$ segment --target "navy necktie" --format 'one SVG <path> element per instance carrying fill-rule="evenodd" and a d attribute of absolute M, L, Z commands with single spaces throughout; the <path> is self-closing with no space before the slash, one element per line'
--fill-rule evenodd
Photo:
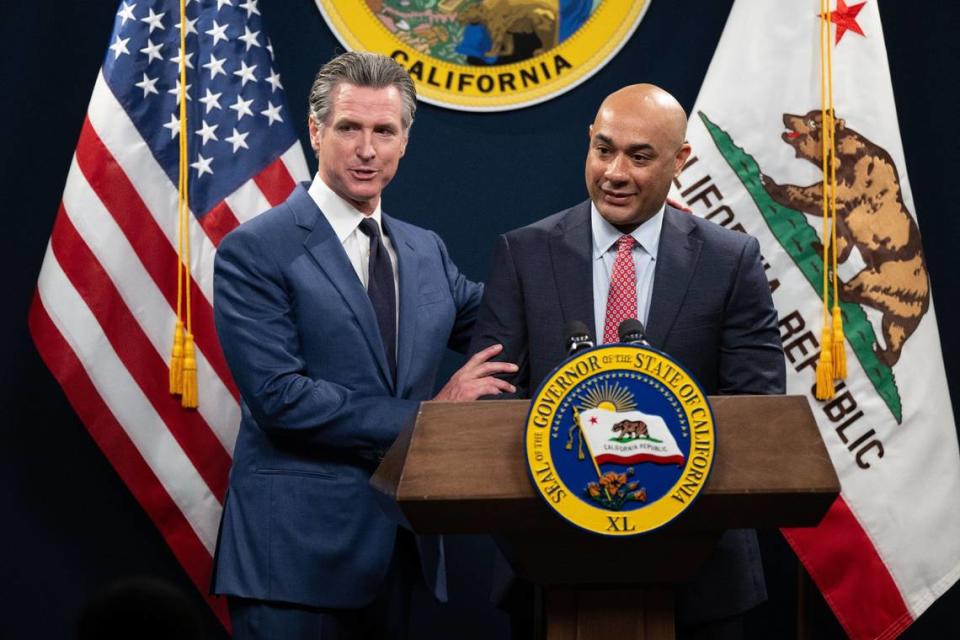
<path fill-rule="evenodd" d="M 360 230 L 370 238 L 370 247 L 367 292 L 372 304 L 377 320 L 392 377 L 395 383 L 397 374 L 396 351 L 396 299 L 393 267 L 388 253 L 382 240 L 378 224 L 372 218 L 364 218 L 360 224 Z"/>

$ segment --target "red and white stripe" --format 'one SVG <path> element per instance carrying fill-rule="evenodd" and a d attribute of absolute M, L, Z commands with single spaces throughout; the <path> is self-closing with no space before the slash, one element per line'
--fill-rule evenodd
<path fill-rule="evenodd" d="M 40 354 L 61 385 L 86 427 L 160 531 L 201 594 L 208 591 L 217 531 L 239 419 L 239 396 L 219 346 L 213 323 L 213 266 L 216 248 L 223 236 L 237 225 L 285 199 L 296 182 L 309 176 L 299 142 L 230 195 L 201 221 L 190 216 L 193 327 L 197 346 L 199 405 L 196 411 L 181 409 L 179 399 L 168 393 L 168 364 L 176 315 L 176 260 L 177 188 L 163 171 L 101 75 L 96 82 L 45 257 L 29 319 L 30 328 Z M 210 597 L 211 606 L 223 622 L 227 619 L 224 604 Z"/>
<path fill-rule="evenodd" d="M 853 638 L 873 638 L 880 640 L 896 638 L 913 622 L 914 618 L 887 566 L 876 549 L 870 536 L 857 519 L 842 494 L 836 500 L 820 524 L 814 528 L 781 529 L 782 533 L 829 604 L 846 632 Z"/>

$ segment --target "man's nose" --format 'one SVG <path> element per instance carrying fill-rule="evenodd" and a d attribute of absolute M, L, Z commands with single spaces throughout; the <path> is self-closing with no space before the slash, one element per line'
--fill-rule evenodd
<path fill-rule="evenodd" d="M 356 152 L 358 157 L 363 160 L 372 160 L 376 155 L 376 151 L 373 142 L 373 132 L 364 132 L 360 139 Z"/>
<path fill-rule="evenodd" d="M 626 161 L 623 155 L 617 153 L 608 163 L 604 173 L 604 177 L 611 182 L 621 182 L 626 180 Z"/>

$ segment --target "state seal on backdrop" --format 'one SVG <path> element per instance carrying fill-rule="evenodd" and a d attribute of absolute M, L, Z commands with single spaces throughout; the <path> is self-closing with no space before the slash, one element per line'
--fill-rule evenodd
<path fill-rule="evenodd" d="M 713 414 L 703 389 L 677 362 L 656 349 L 621 344 L 600 346 L 577 354 L 560 365 L 543 383 L 532 400 L 525 433 L 526 456 L 531 480 L 537 491 L 551 508 L 572 524 L 600 535 L 628 536 L 646 533 L 667 524 L 689 508 L 704 487 L 713 463 L 716 444 Z"/>
<path fill-rule="evenodd" d="M 650 0 L 315 0 L 333 34 L 349 49 L 371 51 L 390 56 L 406 68 L 416 84 L 419 97 L 427 102 L 454 109 L 472 111 L 494 111 L 514 109 L 546 101 L 582 83 L 606 64 L 630 38 L 649 6 Z"/>

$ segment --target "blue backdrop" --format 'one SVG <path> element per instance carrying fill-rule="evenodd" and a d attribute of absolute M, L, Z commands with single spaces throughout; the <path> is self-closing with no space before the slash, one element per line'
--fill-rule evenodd
<path fill-rule="evenodd" d="M 78 610 L 93 593 L 121 576 L 146 575 L 169 579 L 202 603 L 162 539 L 91 440 L 35 352 L 26 329 L 27 310 L 93 84 L 104 55 L 117 4 L 114 0 L 79 2 L 38 1 L 4 4 L 0 66 L 0 122 L 3 132 L 0 176 L 8 218 L 0 242 L 8 284 L 0 343 L 4 425 L 0 432 L 0 491 L 6 516 L 0 530 L 3 553 L 1 637 L 69 638 Z M 624 84 L 653 81 L 673 93 L 688 109 L 692 106 L 731 5 L 731 0 L 655 0 L 630 42 L 602 71 L 573 91 L 537 107 L 499 114 L 460 113 L 421 104 L 401 171 L 385 195 L 386 210 L 436 231 L 446 240 L 453 258 L 471 278 L 483 279 L 494 236 L 584 199 L 583 172 L 587 127 L 601 98 Z M 906 157 L 930 273 L 955 415 L 960 389 L 960 340 L 952 330 L 960 321 L 957 270 L 950 265 L 960 234 L 954 190 L 959 169 L 956 83 L 960 5 L 942 2 L 921 11 L 912 3 L 887 0 L 881 8 Z M 418 638 L 498 638 L 507 635 L 505 619 L 487 603 L 491 547 L 485 540 L 466 537 L 451 540 L 453 602 L 443 609 L 425 602 L 417 612 Z M 317 67 L 343 49 L 328 30 L 312 0 L 261 0 L 260 7 L 272 38 L 291 109 L 306 149 L 306 93 Z M 795 562 L 775 532 L 763 536 L 772 600 L 748 621 L 751 638 L 794 636 Z M 960 590 L 954 588 L 928 611 L 903 637 L 934 638 L 960 631 Z M 840 631 L 816 597 L 809 602 L 813 637 L 831 637 Z M 224 636 L 212 615 L 206 615 L 211 637 Z"/>

